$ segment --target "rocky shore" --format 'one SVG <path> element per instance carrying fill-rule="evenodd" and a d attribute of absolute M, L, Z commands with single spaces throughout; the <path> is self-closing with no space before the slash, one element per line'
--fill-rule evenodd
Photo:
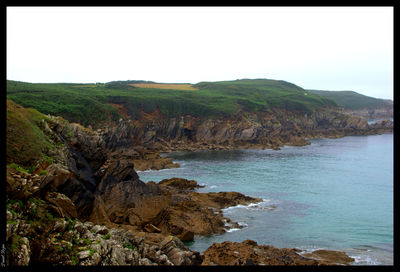
<path fill-rule="evenodd" d="M 126 225 L 114 223 L 114 227 L 94 223 L 90 220 L 83 221 L 79 219 L 75 204 L 70 198 L 59 192 L 48 192 L 41 198 L 40 185 L 45 178 L 35 174 L 28 174 L 8 168 L 7 183 L 7 194 L 8 198 L 6 215 L 7 223 L 6 233 L 7 247 L 7 266 L 45 265 L 120 266 L 127 265 L 131 266 L 144 265 L 161 266 L 184 265 L 200 265 L 204 266 L 227 265 L 347 265 L 354 261 L 343 252 L 327 250 L 320 250 L 302 255 L 299 249 L 280 249 L 265 245 L 258 245 L 255 241 L 247 240 L 240 243 L 234 242 L 215 243 L 202 254 L 191 250 L 182 243 L 183 238 L 179 239 L 176 235 L 168 234 L 172 222 L 176 226 L 181 224 L 185 217 L 192 213 L 200 210 L 209 205 L 208 209 L 218 215 L 206 219 L 218 222 L 223 218 L 220 209 L 235 204 L 242 204 L 253 202 L 252 198 L 244 196 L 238 193 L 219 193 L 207 194 L 195 193 L 193 202 L 189 205 L 187 201 L 153 219 L 152 223 L 146 224 L 143 230 L 134 230 Z M 192 182 L 181 179 L 163 181 L 163 187 L 187 193 L 198 186 Z M 199 218 L 209 213 L 199 215 L 193 214 L 190 220 L 198 220 L 197 223 L 204 224 Z M 226 226 L 220 223 L 211 224 L 221 231 Z M 182 207 L 187 208 L 189 213 L 181 210 Z M 165 220 L 168 215 L 170 220 Z"/>
<path fill-rule="evenodd" d="M 347 265 L 354 261 L 354 259 L 347 256 L 344 252 L 327 250 L 319 250 L 306 254 L 300 254 L 301 250 L 293 248 L 290 249 L 284 248 L 279 249 L 268 245 L 258 245 L 257 242 L 250 240 L 246 240 L 240 243 L 227 241 L 222 243 L 215 243 L 211 246 L 203 253 L 204 257 L 202 265 L 272 265 L 288 266 L 299 265 L 305 266 L 332 265 Z"/>
<path fill-rule="evenodd" d="M 261 200 L 233 192 L 209 193 L 198 193 L 194 191 L 199 185 L 195 181 L 176 178 L 158 183 L 152 182 L 145 183 L 140 180 L 129 157 L 132 153 L 109 152 L 104 141 L 97 133 L 78 124 L 72 124 L 60 118 L 54 118 L 49 122 L 43 121 L 41 127 L 48 134 L 51 141 L 64 143 L 52 150 L 53 162 L 37 166 L 38 170 L 31 174 L 12 167 L 7 168 L 6 190 L 7 200 L 7 264 L 14 265 L 49 264 L 83 265 L 200 265 L 203 257 L 197 252 L 190 251 L 182 242 L 192 240 L 195 235 L 208 235 L 225 232 L 231 227 L 239 227 L 238 224 L 223 216 L 221 209 L 238 204 L 247 205 Z M 227 227 L 226 222 L 232 223 Z"/>
<path fill-rule="evenodd" d="M 167 119 L 159 119 L 155 129 L 155 120 L 150 119 L 145 130 L 139 123 L 135 127 L 123 122 L 104 130 L 93 130 L 51 115 L 40 123 L 40 128 L 46 135 L 51 146 L 47 152 L 52 161 L 36 165 L 36 171 L 30 174 L 15 167 L 7 167 L 6 191 L 7 203 L 6 265 L 56 264 L 67 265 L 312 265 L 348 264 L 352 261 L 343 253 L 326 251 L 302 256 L 297 249 L 278 249 L 249 240 L 239 243 L 226 242 L 221 244 L 214 244 L 202 254 L 188 249 L 181 241 L 191 241 L 198 235 L 210 235 L 224 233 L 230 228 L 242 227 L 223 215 L 222 209 L 237 205 L 249 205 L 263 200 L 234 192 L 203 193 L 195 192 L 199 186 L 196 181 L 177 178 L 155 182 L 141 182 L 136 169 L 159 169 L 178 166 L 170 159 L 159 156 L 160 151 L 231 148 L 278 148 L 284 144 L 299 145 L 307 144 L 306 139 L 320 137 L 339 137 L 350 134 L 361 135 L 387 132 L 393 130 L 393 124 L 388 120 L 369 126 L 362 120 L 349 118 L 337 123 L 336 128 L 324 128 L 323 120 L 329 120 L 329 125 L 337 119 L 322 117 L 313 124 L 308 117 L 301 121 L 290 120 L 291 114 L 279 117 L 281 121 L 287 118 L 285 125 L 270 118 L 248 114 L 242 116 L 240 120 L 211 120 L 207 121 L 190 118 L 162 123 Z M 295 127 L 299 122 L 306 126 L 309 130 Z M 336 255 L 335 261 L 330 259 Z"/>
<path fill-rule="evenodd" d="M 159 152 L 207 150 L 248 149 L 273 149 L 277 150 L 286 145 L 295 146 L 301 146 L 308 145 L 310 139 L 325 138 L 337 138 L 356 135 L 372 135 L 393 132 L 393 122 L 389 120 L 380 121 L 370 125 L 364 117 L 344 114 L 335 110 L 316 111 L 311 115 L 295 113 L 282 110 L 274 110 L 270 112 L 241 112 L 232 117 L 208 119 L 190 116 L 185 116 L 170 118 L 157 111 L 150 113 L 142 113 L 142 118 L 133 120 L 129 119 L 122 119 L 117 123 L 107 123 L 98 132 L 104 139 L 107 146 L 113 150 L 119 150 L 123 147 L 136 151 L 135 155 L 130 158 L 135 160 L 135 170 L 144 170 L 180 167 L 167 158 L 159 156 Z M 127 152 L 115 151 L 120 153 Z"/>

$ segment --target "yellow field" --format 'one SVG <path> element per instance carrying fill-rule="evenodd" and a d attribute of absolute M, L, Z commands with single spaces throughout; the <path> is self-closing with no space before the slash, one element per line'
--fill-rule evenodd
<path fill-rule="evenodd" d="M 183 90 L 199 90 L 195 88 L 190 84 L 177 84 L 159 83 L 138 83 L 136 84 L 129 84 L 132 86 L 142 88 L 153 88 L 164 89 Z"/>

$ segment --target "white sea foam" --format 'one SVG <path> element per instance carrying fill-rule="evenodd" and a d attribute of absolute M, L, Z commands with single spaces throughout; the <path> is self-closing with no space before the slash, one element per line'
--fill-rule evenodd
<path fill-rule="evenodd" d="M 381 264 L 374 259 L 369 256 L 364 255 L 352 256 L 354 255 L 349 255 L 350 257 L 355 259 L 354 264 L 355 265 L 379 265 Z"/>
<path fill-rule="evenodd" d="M 240 228 L 233 228 L 226 230 L 226 232 L 232 232 L 240 230 Z"/>
<path fill-rule="evenodd" d="M 381 263 L 379 262 L 374 258 L 365 254 L 359 253 L 355 253 L 346 252 L 347 250 L 345 251 L 348 256 L 355 259 L 355 261 L 350 265 L 380 265 Z M 314 251 L 326 249 L 326 248 L 319 247 L 315 246 L 307 246 L 303 247 L 297 247 L 302 251 L 298 253 L 301 255 L 314 252 Z M 343 251 L 343 249 L 339 249 L 337 250 Z M 367 250 L 365 251 L 369 252 L 372 250 Z"/>
<path fill-rule="evenodd" d="M 323 248 L 315 246 L 306 246 L 304 247 L 300 247 L 297 249 L 303 250 L 299 252 L 300 256 L 302 254 L 310 253 L 317 250 L 322 250 L 327 248 Z"/>
<path fill-rule="evenodd" d="M 270 199 L 263 199 L 263 201 L 255 203 L 251 203 L 247 205 L 241 205 L 241 204 L 234 206 L 229 207 L 222 209 L 225 212 L 230 210 L 239 208 L 250 209 L 264 209 L 275 208 L 273 207 L 269 207 L 264 204 L 267 204 L 272 202 L 272 200 Z"/>
<path fill-rule="evenodd" d="M 150 173 L 155 172 L 170 171 L 176 169 L 174 168 L 169 168 L 165 169 L 155 170 L 152 169 L 140 171 L 141 170 L 136 170 L 137 173 Z"/>

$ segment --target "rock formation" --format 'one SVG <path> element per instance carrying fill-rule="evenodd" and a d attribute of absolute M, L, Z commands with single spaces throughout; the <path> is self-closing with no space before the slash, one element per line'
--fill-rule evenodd
<path fill-rule="evenodd" d="M 202 265 L 246 265 L 244 266 L 253 265 L 291 265 L 289 266 L 298 265 L 316 266 L 319 265 L 346 265 L 354 261 L 354 259 L 347 256 L 345 253 L 336 251 L 324 250 L 315 251 L 315 252 L 301 255 L 299 249 L 293 249 L 283 248 L 279 249 L 268 245 L 258 245 L 257 242 L 250 240 L 246 240 L 240 243 L 227 241 L 222 243 L 214 243 L 203 253 L 204 257 Z"/>
<path fill-rule="evenodd" d="M 167 117 L 158 111 L 149 114 L 142 112 L 142 117 L 134 120 L 123 120 L 117 124 L 113 123 L 106 124 L 108 127 L 102 130 L 103 135 L 109 142 L 113 139 L 125 139 L 122 143 L 126 145 L 130 142 L 126 138 L 130 134 L 130 141 L 136 146 L 142 146 L 148 150 L 167 151 L 179 150 L 222 149 L 244 148 L 277 149 L 285 145 L 292 145 L 299 146 L 308 144 L 307 139 L 326 137 L 338 138 L 348 135 L 367 135 L 393 131 L 393 124 L 369 126 L 366 119 L 358 116 L 347 115 L 333 110 L 315 111 L 310 115 L 287 111 L 280 109 L 267 112 L 240 112 L 233 116 L 215 118 L 211 119 L 191 116 Z"/>

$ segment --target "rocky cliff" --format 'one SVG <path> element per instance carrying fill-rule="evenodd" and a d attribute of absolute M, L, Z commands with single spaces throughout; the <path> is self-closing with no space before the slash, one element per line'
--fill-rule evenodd
<path fill-rule="evenodd" d="M 107 148 L 107 144 L 98 133 L 78 124 L 72 124 L 61 118 L 48 116 L 37 123 L 39 129 L 44 131 L 51 147 L 47 152 L 52 162 L 38 164 L 34 173 L 29 173 L 17 164 L 9 164 L 7 168 L 6 190 L 7 200 L 7 264 L 12 265 L 44 264 L 117 265 L 149 265 L 153 264 L 172 265 L 192 265 L 201 263 L 202 258 L 198 252 L 193 252 L 183 245 L 181 241 L 193 240 L 194 235 L 206 235 L 222 233 L 232 227 L 239 227 L 234 223 L 226 225 L 231 220 L 223 216 L 221 209 L 233 205 L 254 203 L 262 200 L 233 192 L 205 194 L 192 191 L 198 186 L 196 182 L 182 179 L 165 180 L 160 184 L 153 182 L 145 183 L 140 180 L 128 155 L 124 153 L 113 152 Z M 30 141 L 36 139 L 24 139 Z"/>
<path fill-rule="evenodd" d="M 310 115 L 284 110 L 272 110 L 268 112 L 241 112 L 231 117 L 210 119 L 206 118 L 194 117 L 189 115 L 171 118 L 165 116 L 158 110 L 151 113 L 141 112 L 141 118 L 135 119 L 120 119 L 119 123 L 110 124 L 101 131 L 108 144 L 113 147 L 126 146 L 133 142 L 136 146 L 143 146 L 150 150 L 164 151 L 181 150 L 216 149 L 243 148 L 269 148 L 276 149 L 284 145 L 308 145 L 307 139 L 326 137 L 342 137 L 348 135 L 364 135 L 391 132 L 393 128 L 391 121 L 387 121 L 384 126 L 369 126 L 366 119 L 358 116 L 347 115 L 334 110 L 316 111 Z"/>
<path fill-rule="evenodd" d="M 349 110 L 344 110 L 344 113 L 363 117 L 369 120 L 374 119 L 388 119 L 393 118 L 393 105 L 392 107 L 386 106 L 388 107 L 384 107 L 373 109 L 369 109 Z"/>
<path fill-rule="evenodd" d="M 364 120 L 347 117 L 338 117 L 319 114 L 310 119 L 307 115 L 297 119 L 291 114 L 282 112 L 271 115 L 243 113 L 234 120 L 228 119 L 206 120 L 187 116 L 180 120 L 163 117 L 155 112 L 146 122 L 124 120 L 107 129 L 96 131 L 57 117 L 38 115 L 29 125 L 45 143 L 42 148 L 35 156 L 46 156 L 46 161 L 33 157 L 31 161 L 37 161 L 30 173 L 14 162 L 8 161 L 6 182 L 7 214 L 6 256 L 8 265 L 50 264 L 79 265 L 176 265 L 220 264 L 216 260 L 207 261 L 208 256 L 190 250 L 181 242 L 192 240 L 197 235 L 209 235 L 221 233 L 240 225 L 223 216 L 222 209 L 231 206 L 262 201 L 236 192 L 199 193 L 194 190 L 199 186 L 196 182 L 178 178 L 156 182 L 143 183 L 134 168 L 135 161 L 148 157 L 159 160 L 158 150 L 188 149 L 197 147 L 210 148 L 229 148 L 243 146 L 278 147 L 283 144 L 304 144 L 305 138 L 331 135 L 337 137 L 337 131 L 344 133 L 369 133 L 390 130 L 393 124 L 389 121 L 381 122 L 369 127 Z M 30 138 L 21 133 L 22 141 L 10 141 L 7 146 L 15 145 L 15 150 L 24 151 L 24 146 L 40 138 Z M 245 261 L 241 260 L 233 264 L 257 264 L 256 256 L 251 255 Z M 7 122 L 7 133 L 15 133 L 16 129 L 11 122 Z M 288 251 L 279 251 L 283 258 L 288 258 Z M 18 114 L 9 107 L 7 114 Z M 269 254 L 267 249 L 260 248 L 265 254 Z M 13 160 L 11 152 L 6 159 Z M 329 128 L 335 123 L 335 131 Z"/>

